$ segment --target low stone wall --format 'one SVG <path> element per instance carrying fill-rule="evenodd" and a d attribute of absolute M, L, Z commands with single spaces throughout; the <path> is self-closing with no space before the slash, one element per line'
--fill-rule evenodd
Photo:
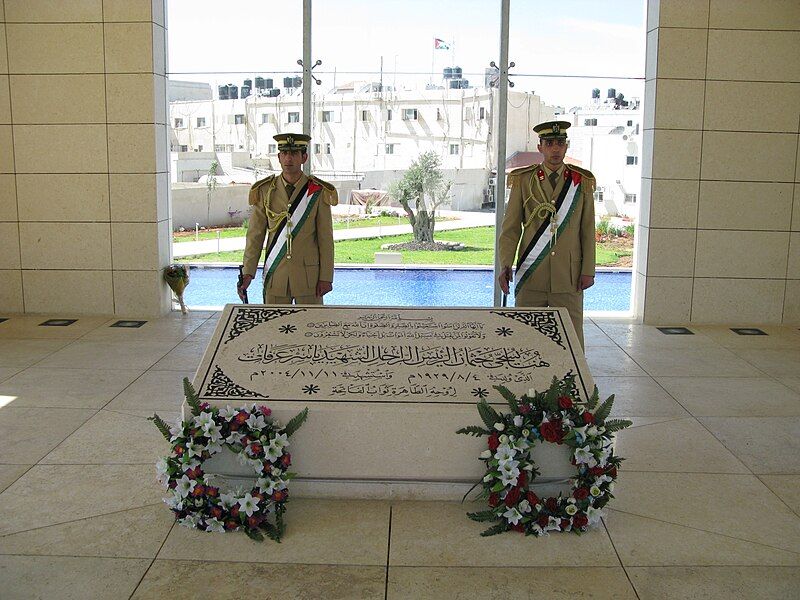
<path fill-rule="evenodd" d="M 173 230 L 182 227 L 189 229 L 194 229 L 196 224 L 203 227 L 236 225 L 240 225 L 249 215 L 248 193 L 251 186 L 244 184 L 217 185 L 216 189 L 210 194 L 205 184 L 177 183 L 172 186 L 172 214 Z"/>

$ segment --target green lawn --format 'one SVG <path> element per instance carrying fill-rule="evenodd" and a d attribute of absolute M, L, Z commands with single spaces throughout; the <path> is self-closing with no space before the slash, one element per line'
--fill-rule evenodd
<path fill-rule="evenodd" d="M 441 241 L 457 241 L 466 245 L 465 249 L 457 251 L 402 251 L 403 264 L 434 265 L 494 265 L 494 227 L 480 227 L 476 228 L 440 232 L 435 234 L 435 239 Z M 407 242 L 412 240 L 412 234 L 405 235 L 353 240 L 343 240 L 335 242 L 335 263 L 340 264 L 351 264 L 355 263 L 368 264 L 374 263 L 374 253 L 381 251 L 382 244 Z M 239 251 L 218 253 L 180 258 L 179 262 L 220 262 L 241 263 L 243 252 Z M 614 265 L 621 256 L 629 256 L 632 252 L 624 250 L 607 250 L 600 244 L 597 248 L 597 262 L 599 266 Z"/>
<path fill-rule="evenodd" d="M 399 225 L 408 224 L 408 220 L 404 217 L 388 216 L 376 216 L 367 218 L 355 218 L 348 220 L 342 217 L 334 220 L 333 225 L 334 230 L 342 229 Z M 177 234 L 173 234 L 173 241 L 177 243 L 217 239 L 217 232 L 219 232 L 221 238 L 245 237 L 247 230 L 243 227 L 232 227 L 201 231 L 196 237 L 194 232 L 188 231 Z"/>

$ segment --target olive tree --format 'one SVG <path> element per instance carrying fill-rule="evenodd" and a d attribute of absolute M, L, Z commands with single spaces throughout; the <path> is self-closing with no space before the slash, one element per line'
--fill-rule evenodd
<path fill-rule="evenodd" d="M 410 166 L 401 179 L 393 183 L 390 187 L 390 195 L 399 202 L 405 211 L 409 221 L 412 226 L 415 242 L 433 242 L 436 208 L 448 199 L 452 181 L 446 181 L 440 167 L 442 159 L 433 151 L 428 151 L 420 155 Z"/>

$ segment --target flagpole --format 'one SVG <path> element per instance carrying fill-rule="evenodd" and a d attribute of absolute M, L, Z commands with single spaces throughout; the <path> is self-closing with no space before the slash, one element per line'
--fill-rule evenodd
<path fill-rule="evenodd" d="M 430 77 L 429 82 L 431 85 L 433 83 L 434 65 L 434 60 L 436 45 L 436 38 L 434 38 L 434 43 L 432 47 L 431 68 L 431 73 Z"/>

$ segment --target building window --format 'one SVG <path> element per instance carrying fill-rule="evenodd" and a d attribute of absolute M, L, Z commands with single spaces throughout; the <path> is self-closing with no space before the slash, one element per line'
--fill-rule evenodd
<path fill-rule="evenodd" d="M 387 109 L 387 121 L 391 121 L 392 119 L 392 109 Z"/>
<path fill-rule="evenodd" d="M 368 121 L 369 119 L 369 111 L 367 110 L 362 110 L 361 113 L 361 121 Z"/>
<path fill-rule="evenodd" d="M 330 155 L 331 153 L 331 145 L 330 143 L 326 143 L 325 146 L 325 154 Z"/>
<path fill-rule="evenodd" d="M 196 151 L 199 152 L 203 152 L 203 145 L 198 145 Z"/>
<path fill-rule="evenodd" d="M 385 154 L 394 154 L 395 152 L 395 148 L 396 144 L 391 143 L 393 144 L 385 144 Z"/>
<path fill-rule="evenodd" d="M 627 156 L 626 159 L 626 164 L 629 165 L 637 165 L 638 163 L 638 157 L 636 156 Z"/>
<path fill-rule="evenodd" d="M 268 147 L 268 153 L 271 154 L 276 154 L 277 152 L 277 144 L 269 144 Z"/>
<path fill-rule="evenodd" d="M 244 124 L 245 122 L 245 115 L 243 114 L 236 114 L 234 117 L 234 124 L 239 125 Z"/>
<path fill-rule="evenodd" d="M 288 123 L 299 123 L 300 121 L 300 113 L 298 112 L 289 112 L 288 115 Z"/>
<path fill-rule="evenodd" d="M 436 111 L 436 120 L 439 121 L 443 120 L 443 117 L 441 109 L 437 108 Z"/>
<path fill-rule="evenodd" d="M 179 152 L 188 152 L 188 145 L 180 145 L 179 148 Z"/>
<path fill-rule="evenodd" d="M 263 124 L 267 124 L 269 121 L 269 114 L 265 113 L 262 113 L 261 117 L 261 123 Z"/>
<path fill-rule="evenodd" d="M 603 201 L 603 197 L 604 191 L 601 189 L 597 189 L 594 193 L 594 201 L 597 202 L 601 202 Z"/>
<path fill-rule="evenodd" d="M 449 151 L 450 155 L 458 155 L 459 153 L 459 145 L 457 144 L 450 144 L 449 147 Z"/>
<path fill-rule="evenodd" d="M 321 146 L 319 143 L 315 143 L 314 146 L 314 153 L 316 154 L 320 154 L 321 150 Z"/>
<path fill-rule="evenodd" d="M 175 118 L 174 121 L 174 128 L 178 129 L 184 127 L 184 123 L 183 118 Z"/>
<path fill-rule="evenodd" d="M 322 111 L 321 120 L 323 122 L 329 122 L 333 121 L 333 111 Z"/>
<path fill-rule="evenodd" d="M 486 118 L 486 114 L 485 107 L 480 107 L 479 110 L 479 118 L 480 120 L 484 120 Z"/>
<path fill-rule="evenodd" d="M 403 109 L 402 120 L 417 120 L 418 116 L 418 112 L 417 109 Z"/>
<path fill-rule="evenodd" d="M 592 118 L 590 119 L 585 119 L 584 121 L 584 125 L 587 126 L 596 126 L 597 124 L 597 120 L 596 118 Z"/>
<path fill-rule="evenodd" d="M 216 145 L 215 146 L 215 151 L 218 152 L 233 152 L 233 145 L 227 144 L 218 144 Z"/>
<path fill-rule="evenodd" d="M 627 122 L 627 126 L 633 126 L 633 122 L 632 120 L 628 120 Z"/>
<path fill-rule="evenodd" d="M 206 125 L 206 119 L 203 117 L 198 117 L 196 120 L 196 125 L 198 128 L 207 126 Z"/>
<path fill-rule="evenodd" d="M 637 199 L 637 198 L 636 194 L 625 194 L 624 202 L 627 203 L 636 203 Z"/>

